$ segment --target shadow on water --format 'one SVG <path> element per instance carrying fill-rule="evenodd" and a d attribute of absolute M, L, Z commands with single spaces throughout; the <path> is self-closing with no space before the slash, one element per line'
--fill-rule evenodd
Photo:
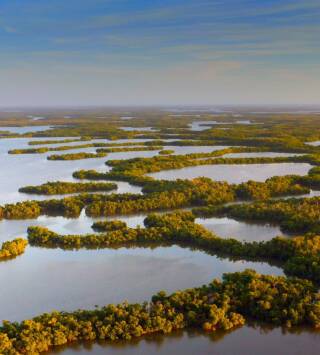
<path fill-rule="evenodd" d="M 249 322 L 245 326 L 229 331 L 219 331 L 212 333 L 207 333 L 193 329 L 185 331 L 179 331 L 169 334 L 156 334 L 129 341 L 105 342 L 92 343 L 88 342 L 75 345 L 59 347 L 49 354 L 81 354 L 85 353 L 104 354 L 128 354 L 132 355 L 143 354 L 156 354 L 160 355 L 175 354 L 193 355 L 198 354 L 231 355 L 268 355 L 272 352 L 280 355 L 303 354 L 314 355 L 319 353 L 319 349 L 320 333 L 307 328 L 298 328 L 287 329 Z"/>

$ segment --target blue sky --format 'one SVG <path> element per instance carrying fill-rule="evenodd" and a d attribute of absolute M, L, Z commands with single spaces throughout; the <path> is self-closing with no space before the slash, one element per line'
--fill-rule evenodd
<path fill-rule="evenodd" d="M 285 0 L 192 0 L 154 0 L 150 1 L 132 0 L 47 0 L 0 0 L 0 105 L 60 105 L 99 104 L 104 105 L 149 104 L 212 104 L 319 103 L 320 81 L 320 0 L 289 1 Z"/>

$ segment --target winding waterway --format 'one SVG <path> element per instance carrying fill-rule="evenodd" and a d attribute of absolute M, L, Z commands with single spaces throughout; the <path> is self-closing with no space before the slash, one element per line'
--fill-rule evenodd
<path fill-rule="evenodd" d="M 223 273 L 244 270 L 251 267 L 261 273 L 267 274 L 282 275 L 282 270 L 277 267 L 261 262 L 254 262 L 240 261 L 235 262 L 209 255 L 203 252 L 172 246 L 174 247 L 144 248 L 129 248 L 94 250 L 65 251 L 57 249 L 45 249 L 29 247 L 23 255 L 13 260 L 1 263 L 0 268 L 0 283 L 7 286 L 1 289 L 0 302 L 7 306 L 0 309 L 0 319 L 21 320 L 46 312 L 58 309 L 71 311 L 80 308 L 90 309 L 97 305 L 102 306 L 109 303 L 119 303 L 125 300 L 132 302 L 141 302 L 150 299 L 152 295 L 161 290 L 171 292 L 208 283 L 214 278 L 220 278 Z"/>
<path fill-rule="evenodd" d="M 0 303 L 6 306 L 0 307 L 0 319 L 17 321 L 57 309 L 71 311 L 80 308 L 90 309 L 110 303 L 118 303 L 123 301 L 138 302 L 149 300 L 151 296 L 161 290 L 172 292 L 209 283 L 213 278 L 221 278 L 223 273 L 239 271 L 250 268 L 264 274 L 283 275 L 282 269 L 264 262 L 233 261 L 208 254 L 202 251 L 177 246 L 152 248 L 142 247 L 95 250 L 64 251 L 59 249 L 45 249 L 28 246 L 24 255 L 0 264 L 0 281 L 3 286 L 0 291 Z M 187 354 L 248 355 L 277 353 L 286 354 L 300 354 L 307 349 L 307 354 L 318 354 L 320 335 L 304 329 L 286 334 L 279 328 L 272 329 L 247 325 L 228 333 L 218 332 L 212 335 L 192 331 L 175 333 L 168 336 L 158 335 L 131 342 L 123 342 L 112 344 L 88 344 L 55 350 L 52 354 L 62 353 L 67 354 L 81 353 L 106 354 Z M 25 155 L 7 155 L 8 149 L 27 148 L 29 139 L 0 139 L 0 162 L 2 172 L 0 176 L 0 204 L 31 199 L 53 198 L 53 196 L 26 195 L 18 192 L 19 186 L 34 185 L 56 180 L 73 181 L 72 173 L 80 169 L 104 171 L 110 169 L 104 164 L 107 159 L 127 159 L 131 157 L 147 157 L 157 155 L 158 151 L 113 153 L 104 159 L 91 159 L 75 161 L 50 162 L 45 158 L 52 153 Z M 305 174 L 312 167 L 308 164 L 283 164 L 225 165 L 201 166 L 157 173 L 152 176 L 169 180 L 205 176 L 234 183 L 250 180 L 262 181 L 274 175 Z M 91 225 L 96 220 L 83 214 L 77 219 L 42 216 L 35 220 L 11 221 L 0 221 L 0 242 L 26 235 L 27 226 L 40 225 L 62 234 L 83 234 L 92 232 Z M 232 237 L 239 240 L 254 241 L 269 240 L 277 235 L 283 235 L 278 226 L 264 224 L 251 224 L 227 218 L 208 218 L 195 220 L 209 230 L 224 238 Z M 212 151 L 223 147 L 168 147 L 178 154 Z M 126 221 L 129 227 L 143 226 L 144 214 L 111 218 Z M 126 183 L 118 183 L 118 192 L 140 193 L 141 189 Z M 29 132 L 31 128 L 25 128 L 18 133 Z M 90 148 L 82 151 L 96 151 Z"/>

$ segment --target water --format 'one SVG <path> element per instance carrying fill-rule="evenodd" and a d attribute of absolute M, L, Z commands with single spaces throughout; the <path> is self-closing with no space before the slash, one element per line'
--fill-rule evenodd
<path fill-rule="evenodd" d="M 80 308 L 92 309 L 96 305 L 102 306 L 109 303 L 118 303 L 123 301 L 138 302 L 149 300 L 151 296 L 161 290 L 171 292 L 208 283 L 214 278 L 220 278 L 223 273 L 239 271 L 250 268 L 265 274 L 283 275 L 281 269 L 262 262 L 232 261 L 209 255 L 204 252 L 176 246 L 152 248 L 128 248 L 93 250 L 65 251 L 58 249 L 43 249 L 29 246 L 24 254 L 14 259 L 0 263 L 0 281 L 3 286 L 0 291 L 0 303 L 6 306 L 0 307 L 0 320 L 19 321 L 54 309 L 71 311 Z M 319 335 L 303 330 L 301 334 L 282 334 L 280 329 L 276 328 L 265 333 L 265 329 L 246 326 L 227 334 L 221 333 L 210 335 L 197 332 L 181 332 L 166 336 L 159 335 L 131 342 L 124 342 L 111 345 L 86 344 L 58 350 L 57 352 L 66 353 L 123 354 L 220 354 L 266 354 L 271 352 L 285 354 L 299 354 L 307 350 L 308 354 L 319 353 Z M 8 155 L 7 150 L 18 148 L 31 148 L 26 144 L 30 139 L 1 139 L 0 144 L 0 204 L 31 199 L 53 198 L 53 196 L 36 196 L 18 193 L 18 188 L 27 185 L 37 185 L 45 182 L 58 180 L 73 181 L 72 172 L 82 169 L 94 169 L 102 172 L 110 169 L 103 163 L 109 159 L 127 159 L 131 157 L 147 157 L 157 155 L 158 151 L 112 153 L 103 159 L 92 159 L 73 161 L 48 161 L 45 157 L 56 152 L 31 155 Z M 26 231 L 29 225 L 40 225 L 62 234 L 79 234 L 92 233 L 91 225 L 94 221 L 105 219 L 86 217 L 84 211 L 78 219 L 42 216 L 35 220 L 11 221 L 0 221 L 0 241 L 10 240 L 20 236 L 26 236 Z M 257 180 L 275 175 L 299 173 L 305 174 L 311 166 L 307 164 L 274 164 L 262 165 L 213 166 L 199 166 L 200 176 L 206 173 L 231 181 L 236 180 L 244 181 L 249 178 Z M 281 233 L 278 227 L 264 224 L 251 224 L 237 221 L 227 218 L 196 219 L 196 221 L 224 238 L 233 237 L 239 240 L 268 240 Z M 165 149 L 173 149 L 177 155 L 200 152 L 208 152 L 226 147 L 174 147 L 166 146 Z M 144 214 L 129 216 L 115 216 L 109 219 L 119 219 L 125 221 L 129 227 L 143 226 Z M 117 183 L 119 187 L 118 192 L 140 193 L 141 189 L 126 183 Z M 172 170 L 172 178 L 191 178 L 181 170 Z M 91 148 L 69 151 L 95 151 Z M 168 172 L 160 172 L 167 178 Z M 36 127 L 25 128 L 28 132 Z M 128 142 L 128 140 L 120 140 L 114 142 Z M 71 144 L 83 144 L 75 142 Z"/>
<path fill-rule="evenodd" d="M 320 333 L 306 329 L 298 330 L 285 331 L 280 328 L 274 328 L 247 325 L 228 332 L 220 331 L 210 334 L 198 331 L 182 331 L 171 334 L 165 335 L 160 334 L 124 342 L 95 344 L 91 343 L 87 343 L 84 345 L 75 345 L 68 348 L 59 348 L 49 354 L 58 354 L 62 353 L 66 355 L 91 353 L 95 354 L 116 355 L 130 355 L 153 354 L 159 355 L 176 354 L 193 355 L 197 354 L 206 355 L 268 355 L 272 354 L 291 355 L 299 355 L 303 354 L 314 355 L 318 355 L 320 346 Z"/>
<path fill-rule="evenodd" d="M 164 149 L 174 150 L 174 154 L 181 155 L 191 154 L 200 153 L 211 153 L 211 152 L 227 148 L 231 146 L 173 146 L 167 145 L 169 146 L 164 146 Z"/>
<path fill-rule="evenodd" d="M 94 222 L 104 220 L 120 220 L 124 222 L 131 228 L 144 227 L 144 220 L 147 216 L 147 214 L 126 215 L 107 217 L 97 217 L 93 218 L 85 215 L 84 209 L 79 218 L 73 219 L 62 217 L 55 217 L 41 216 L 36 219 L 30 220 L 3 220 L 0 224 L 0 242 L 7 240 L 11 240 L 18 237 L 27 237 L 26 231 L 29 226 L 41 226 L 46 227 L 55 232 L 63 235 L 72 234 L 83 234 L 94 233 L 91 227 Z M 285 236 L 289 235 L 282 233 L 278 226 L 265 223 L 249 223 L 225 217 L 221 218 L 213 217 L 211 218 L 197 218 L 195 222 L 202 225 L 209 230 L 218 236 L 224 238 L 233 238 L 242 241 L 266 241 L 280 235 Z"/>
<path fill-rule="evenodd" d="M 224 146 L 174 146 L 167 145 L 163 146 L 163 150 L 170 150 L 174 151 L 173 155 L 182 155 L 200 153 L 210 153 L 214 151 L 227 148 Z M 125 159 L 129 159 L 141 157 L 150 158 L 159 155 L 159 150 L 154 151 L 139 151 L 116 153 L 108 153 L 107 160 Z"/>
<path fill-rule="evenodd" d="M 127 153 L 118 153 L 110 154 L 110 157 L 69 161 L 48 161 L 47 156 L 56 152 L 50 152 L 43 154 L 9 155 L 7 151 L 11 149 L 21 149 L 30 148 L 27 143 L 30 139 L 20 138 L 15 139 L 0 139 L 0 164 L 3 172 L 0 176 L 0 204 L 11 203 L 31 199 L 51 199 L 55 196 L 44 196 L 24 194 L 18 192 L 18 188 L 29 185 L 37 185 L 51 181 L 80 181 L 72 178 L 72 172 L 83 169 L 87 170 L 92 169 L 102 172 L 108 171 L 110 168 L 105 165 L 105 161 L 113 155 L 113 159 L 123 159 L 131 155 Z M 117 192 L 122 193 L 130 192 L 135 193 L 140 193 L 142 188 L 123 182 L 116 182 L 118 186 Z M 85 151 L 95 151 L 95 149 L 89 148 L 56 153 L 60 154 L 72 152 Z M 129 152 L 132 153 L 140 153 L 138 152 Z"/>
<path fill-rule="evenodd" d="M 320 145 L 320 141 L 315 141 L 313 142 L 306 142 L 305 144 L 313 146 L 319 146 Z"/>
<path fill-rule="evenodd" d="M 103 159 L 105 159 L 105 161 L 110 160 L 120 160 L 124 159 L 143 158 L 150 158 L 158 155 L 158 154 L 160 150 L 153 150 L 149 151 L 147 150 L 145 151 L 134 151 L 122 152 L 108 153 L 107 157 Z"/>
<path fill-rule="evenodd" d="M 190 130 L 195 131 L 203 131 L 212 128 L 212 125 L 222 124 L 216 121 L 196 121 L 189 124 L 190 128 Z"/>
<path fill-rule="evenodd" d="M 45 249 L 28 247 L 24 255 L 0 264 L 0 283 L 6 286 L 1 288 L 0 295 L 0 303 L 5 306 L 0 308 L 0 319 L 19 320 L 26 319 L 41 313 L 56 310 L 64 310 L 71 311 L 80 308 L 90 309 L 97 305 L 101 306 L 111 303 L 117 303 L 127 300 L 131 302 L 140 302 L 150 299 L 152 295 L 161 290 L 165 290 L 170 293 L 176 290 L 199 286 L 208 283 L 214 278 L 220 278 L 223 273 L 239 271 L 249 268 L 253 268 L 261 273 L 267 274 L 282 275 L 282 270 L 266 263 L 238 261 L 234 262 L 209 255 L 203 252 L 175 246 L 171 247 L 160 247 L 155 249 L 143 248 L 108 250 L 109 249 L 95 250 L 65 251 L 57 249 Z"/>
<path fill-rule="evenodd" d="M 126 216 L 114 216 L 106 218 L 104 217 L 93 218 L 85 215 L 85 211 L 83 210 L 79 218 L 74 219 L 70 218 L 41 216 L 36 219 L 18 220 L 4 220 L 0 222 L 0 243 L 6 240 L 11 240 L 20 237 L 27 237 L 27 228 L 30 226 L 41 226 L 46 227 L 55 232 L 61 234 L 83 234 L 94 233 L 91 227 L 94 222 L 107 219 L 110 220 L 120 220 L 126 222 L 127 226 L 131 228 L 144 227 L 143 221 L 146 218 L 145 214 Z"/>
<path fill-rule="evenodd" d="M 310 190 L 310 193 L 306 194 L 298 195 L 290 195 L 286 196 L 274 197 L 271 199 L 276 199 L 276 200 L 280 199 L 301 198 L 309 198 L 316 197 L 320 196 L 320 190 Z"/>
<path fill-rule="evenodd" d="M 210 120 L 206 121 L 195 121 L 190 124 L 189 123 L 190 130 L 195 131 L 202 131 L 213 128 L 216 125 L 228 125 L 235 124 L 246 125 L 250 125 L 252 122 L 249 120 L 238 120 L 234 122 L 220 121 L 220 122 L 213 120 Z"/>
<path fill-rule="evenodd" d="M 27 117 L 33 120 L 33 121 L 37 121 L 46 119 L 46 117 L 38 116 L 28 115 Z M 66 117 L 66 116 L 63 118 L 72 118 L 70 117 Z"/>
<path fill-rule="evenodd" d="M 11 133 L 22 134 L 34 132 L 38 132 L 47 130 L 53 128 L 50 126 L 32 126 L 18 127 L 4 126 L 0 126 L 0 130 L 7 130 L 11 132 Z"/>
<path fill-rule="evenodd" d="M 302 163 L 275 163 L 273 164 L 256 164 L 212 165 L 202 165 L 178 169 L 168 170 L 150 174 L 148 175 L 157 179 L 175 180 L 178 179 L 191 179 L 199 177 L 207 177 L 219 181 L 225 181 L 236 184 L 248 181 L 248 180 L 263 181 L 275 175 L 280 176 L 289 175 L 287 174 L 306 175 L 312 166 L 310 164 Z"/>
<path fill-rule="evenodd" d="M 218 236 L 224 238 L 233 238 L 242 241 L 252 242 L 253 241 L 266 241 L 271 239 L 277 236 L 288 236 L 282 232 L 278 226 L 265 223 L 250 223 L 238 221 L 227 217 L 219 218 L 214 217 L 212 218 L 197 218 L 195 222 L 202 225 L 209 230 Z"/>
<path fill-rule="evenodd" d="M 32 199 L 42 200 L 60 197 L 58 196 L 47 196 L 24 194 L 18 192 L 18 188 L 29 185 L 37 185 L 45 183 L 48 181 L 78 181 L 71 176 L 73 172 L 81 169 L 88 170 L 92 169 L 102 172 L 110 171 L 110 167 L 105 165 L 105 161 L 109 160 L 126 159 L 141 157 L 149 158 L 158 155 L 158 151 L 141 151 L 110 153 L 104 158 L 100 158 L 66 161 L 48 161 L 47 156 L 54 154 L 65 154 L 81 152 L 95 152 L 96 148 L 90 148 L 74 149 L 66 151 L 54 152 L 49 152 L 42 154 L 37 154 L 9 155 L 7 152 L 12 149 L 24 149 L 32 147 L 27 144 L 31 139 L 23 138 L 15 138 L 13 139 L 0 139 L 0 165 L 4 172 L 0 176 L 0 204 L 11 203 Z M 212 147 L 166 147 L 166 148 L 175 150 L 176 154 L 185 154 L 203 152 L 210 152 L 224 147 L 214 146 Z M 142 188 L 123 182 L 116 182 L 118 186 L 117 193 L 140 193 Z M 73 142 L 66 145 L 71 145 L 86 144 L 86 142 Z M 125 143 L 131 140 L 117 140 L 112 143 Z M 111 142 L 106 140 L 94 140 L 87 143 L 98 142 Z M 134 142 L 143 142 L 147 140 L 134 140 Z M 54 144 L 49 147 L 58 146 L 62 144 Z M 45 139 L 35 139 L 40 141 Z"/>
<path fill-rule="evenodd" d="M 249 125 L 253 123 L 249 120 L 238 120 L 234 123 L 238 124 Z"/>

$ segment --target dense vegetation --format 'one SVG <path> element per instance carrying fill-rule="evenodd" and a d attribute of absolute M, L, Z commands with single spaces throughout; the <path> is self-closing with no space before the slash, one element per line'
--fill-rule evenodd
<path fill-rule="evenodd" d="M 129 151 L 133 150 L 134 151 L 153 150 L 157 150 L 162 149 L 163 145 L 182 146 L 210 145 L 214 146 L 216 144 L 212 142 L 190 141 L 175 141 L 168 143 L 164 141 L 158 140 L 152 140 L 154 141 L 138 142 L 123 142 L 119 143 L 115 142 L 111 143 L 90 143 L 75 145 L 62 145 L 55 147 L 43 147 L 35 148 L 17 149 L 13 149 L 8 151 L 9 154 L 40 154 L 52 151 L 62 151 L 80 149 L 88 148 L 111 149 L 115 149 L 114 152 L 127 151 L 124 147 L 128 147 Z M 55 142 L 55 144 L 65 141 L 48 141 L 51 142 Z M 34 142 L 42 142 L 40 141 L 35 141 L 30 145 L 35 145 Z M 135 149 L 132 147 L 139 146 Z M 157 147 L 154 149 L 150 148 L 152 147 Z M 118 149 L 115 148 L 118 147 Z"/>
<path fill-rule="evenodd" d="M 100 221 L 93 223 L 92 228 L 97 231 L 100 232 L 105 232 L 118 230 L 122 230 L 127 229 L 127 225 L 125 222 L 118 220 L 112 220 L 110 221 Z"/>
<path fill-rule="evenodd" d="M 160 146 L 145 146 L 141 147 L 127 147 L 109 148 L 101 148 L 97 149 L 97 152 L 100 153 L 113 153 L 124 152 L 143 151 L 153 151 L 160 150 L 164 147 Z"/>
<path fill-rule="evenodd" d="M 127 304 L 109 305 L 92 311 L 58 312 L 44 314 L 33 319 L 24 321 L 20 323 L 11 323 L 6 321 L 0 329 L 0 353 L 8 354 L 30 353 L 34 354 L 47 351 L 52 347 L 79 341 L 131 339 L 158 332 L 170 333 L 178 329 L 193 328 L 197 327 L 209 332 L 213 332 L 220 329 L 227 330 L 243 325 L 247 317 L 289 327 L 293 325 L 310 325 L 314 327 L 319 327 L 320 313 L 320 305 L 316 291 L 312 284 L 305 280 L 266 276 L 248 270 L 242 273 L 224 274 L 222 281 L 215 280 L 209 285 L 177 292 L 168 296 L 163 291 L 152 297 L 152 302 L 140 304 Z"/>
<path fill-rule="evenodd" d="M 31 194 L 51 195 L 62 194 L 68 194 L 84 192 L 109 191 L 118 189 L 116 183 L 94 183 L 90 182 L 86 183 L 68 182 L 57 181 L 55 182 L 48 182 L 44 184 L 37 186 L 28 186 L 20 188 L 19 191 L 20 192 Z"/>
<path fill-rule="evenodd" d="M 190 182 L 183 180 L 175 186 L 172 184 L 172 188 L 162 191 L 151 192 L 143 195 L 134 195 L 128 196 L 125 200 L 121 199 L 116 200 L 104 199 L 95 200 L 86 207 L 86 213 L 90 216 L 105 216 L 121 214 L 126 214 L 156 210 L 170 209 L 211 203 L 218 204 L 234 200 L 233 190 L 231 186 L 225 183 L 218 182 L 214 182 L 208 179 L 199 179 L 195 179 Z"/>
<path fill-rule="evenodd" d="M 309 279 L 320 283 L 320 235 L 308 235 L 290 238 L 278 237 L 266 242 L 241 242 L 234 239 L 222 239 L 194 222 L 195 216 L 190 212 L 178 212 L 169 214 L 158 215 L 154 214 L 148 216 L 144 221 L 146 228 L 114 228 L 105 233 L 82 235 L 68 235 L 62 236 L 43 227 L 28 227 L 28 240 L 30 245 L 53 248 L 71 249 L 86 248 L 100 248 L 128 246 L 133 243 L 142 245 L 151 243 L 162 244 L 176 244 L 193 248 L 198 248 L 207 252 L 227 256 L 238 259 L 258 259 L 278 261 L 288 274 Z M 304 263 L 296 263 L 302 259 Z"/>
<path fill-rule="evenodd" d="M 174 153 L 176 151 L 172 150 L 167 149 L 159 151 L 159 155 L 169 155 Z"/>
<path fill-rule="evenodd" d="M 215 205 L 234 201 L 238 199 L 261 199 L 286 195 L 308 193 L 309 189 L 298 184 L 290 177 L 275 177 L 267 180 L 265 183 L 258 183 L 250 181 L 239 185 L 232 185 L 222 182 L 215 182 L 206 178 L 199 178 L 191 180 L 161 181 L 146 181 L 143 189 L 144 195 L 135 195 L 129 200 L 125 202 L 121 201 L 96 200 L 87 207 L 86 211 L 89 216 L 106 216 L 114 214 L 124 214 L 140 212 L 147 212 L 152 210 L 171 209 L 180 207 L 197 206 Z M 94 173 L 90 177 L 95 177 Z M 85 178 L 89 178 L 87 174 Z"/>
<path fill-rule="evenodd" d="M 3 260 L 16 257 L 24 253 L 26 247 L 28 243 L 26 239 L 18 238 L 11 241 L 7 241 L 2 244 L 0 251 L 0 261 Z M 1 346 L 0 344 L 0 348 L 1 350 Z M 1 345 L 1 340 L 0 343 Z"/>
<path fill-rule="evenodd" d="M 116 149 L 114 152 L 120 152 L 115 147 L 119 147 L 120 151 L 128 151 L 123 147 L 131 147 L 135 151 L 152 150 L 157 150 L 162 149 L 163 145 L 178 146 L 215 146 L 217 143 L 210 141 L 187 141 L 189 140 L 181 141 L 172 141 L 168 142 L 161 140 L 151 140 L 153 141 L 137 142 L 121 142 L 103 143 L 105 142 L 97 143 L 90 143 L 75 145 L 62 145 L 54 147 L 43 147 L 35 148 L 17 149 L 13 149 L 8 151 L 9 154 L 41 154 L 52 151 L 62 151 L 79 149 L 90 148 L 95 148 Z M 50 142 L 47 144 L 57 144 L 65 142 L 70 143 L 68 142 L 87 141 L 91 139 L 80 139 L 78 140 L 68 140 L 40 141 L 32 141 L 32 145 L 37 145 L 34 143 L 39 142 L 40 146 L 42 142 Z M 135 146 L 138 146 L 137 149 L 134 149 Z M 157 147 L 153 149 L 150 147 Z M 256 151 L 259 148 L 255 148 Z M 146 149 L 149 147 L 150 149 Z"/>
<path fill-rule="evenodd" d="M 13 149 L 8 151 L 9 154 L 42 154 L 47 152 L 56 151 L 61 151 L 72 150 L 90 148 L 100 147 L 104 147 L 106 143 L 86 143 L 88 144 L 74 145 L 70 145 L 54 147 L 43 147 L 37 148 L 17 149 Z"/>
<path fill-rule="evenodd" d="M 0 219 L 21 219 L 34 218 L 44 214 L 71 217 L 78 217 L 81 211 L 85 206 L 87 215 L 94 216 L 106 216 L 120 214 L 126 214 L 156 210 L 174 209 L 183 207 L 204 206 L 200 213 L 209 214 L 220 204 L 241 200 L 256 200 L 287 195 L 309 193 L 309 188 L 297 184 L 293 176 L 275 177 L 268 179 L 264 183 L 251 181 L 237 185 L 231 185 L 224 182 L 216 182 L 206 178 L 199 178 L 191 180 L 178 180 L 174 181 L 154 180 L 150 178 L 138 177 L 135 182 L 143 185 L 143 194 L 113 194 L 109 195 L 87 194 L 69 197 L 57 200 L 35 201 L 28 201 L 0 206 Z M 65 193 L 79 192 L 83 192 L 82 188 L 90 185 L 70 183 L 57 182 L 43 185 L 27 187 L 20 191 L 32 193 Z M 104 180 L 110 179 L 109 174 L 92 171 L 79 171 L 73 175 L 81 179 Z M 92 191 L 98 191 L 103 185 L 108 191 L 113 185 L 104 185 L 91 183 Z M 101 186 L 95 190 L 96 186 Z"/>
<path fill-rule="evenodd" d="M 320 197 L 297 199 L 293 198 L 285 200 L 276 200 L 260 201 L 249 204 L 239 204 L 218 209 L 218 212 L 223 213 L 229 216 L 249 220 L 256 220 L 279 223 L 282 229 L 291 232 L 307 233 L 306 232 L 320 233 Z"/>
<path fill-rule="evenodd" d="M 0 219 L 28 219 L 37 218 L 41 213 L 41 209 L 38 201 L 26 201 L 24 202 L 19 202 L 15 204 L 7 204 L 2 207 L 0 207 Z"/>
<path fill-rule="evenodd" d="M 163 170 L 176 169 L 180 169 L 186 167 L 202 165 L 233 164 L 260 164 L 277 163 L 302 161 L 309 162 L 308 156 L 290 157 L 276 157 L 270 158 L 266 157 L 232 158 L 222 158 L 224 154 L 240 152 L 252 152 L 252 148 L 228 148 L 207 153 L 198 153 L 183 155 L 173 155 L 157 156 L 149 158 L 137 158 L 125 160 L 110 160 L 105 163 L 113 168 L 109 175 L 120 178 L 130 175 L 136 176 L 138 175 L 142 176 L 148 173 L 158 172 Z"/>
<path fill-rule="evenodd" d="M 80 195 L 68 197 L 60 199 L 56 199 L 46 200 L 40 201 L 36 200 L 21 202 L 11 204 L 7 204 L 0 208 L 0 219 L 33 219 L 39 217 L 40 215 L 61 216 L 70 217 L 74 218 L 79 216 L 81 211 L 84 207 L 87 204 L 94 201 L 94 199 L 99 198 L 103 198 L 104 195 L 88 194 L 84 194 Z"/>
<path fill-rule="evenodd" d="M 290 195 L 297 195 L 306 194 L 310 192 L 310 188 L 299 183 L 299 178 L 290 175 L 288 176 L 276 176 L 268 179 L 264 182 L 258 182 L 250 180 L 249 181 L 235 186 L 236 195 L 238 199 L 253 200 L 265 200 L 272 197 L 276 197 Z"/>
<path fill-rule="evenodd" d="M 35 145 L 41 145 L 60 144 L 71 143 L 78 142 L 89 141 L 92 139 L 88 137 L 83 137 L 81 138 L 70 139 L 52 140 L 40 140 L 30 141 L 29 140 L 28 145 L 34 146 Z"/>
<path fill-rule="evenodd" d="M 106 157 L 108 155 L 107 154 L 102 152 L 96 153 L 78 152 L 80 153 L 67 154 L 55 155 L 51 155 L 46 158 L 49 160 L 74 160 L 89 159 Z"/>
<path fill-rule="evenodd" d="M 227 148 L 212 152 L 183 155 L 168 155 L 174 152 L 168 149 L 160 151 L 157 157 L 107 161 L 112 171 L 101 173 L 92 170 L 75 172 L 73 176 L 79 179 L 125 181 L 142 187 L 142 194 L 86 194 L 43 201 L 28 201 L 0 206 L 0 219 L 15 219 L 36 218 L 41 215 L 60 215 L 68 217 L 78 217 L 83 209 L 91 216 L 104 216 L 190 207 L 195 207 L 192 212 L 179 212 L 161 215 L 151 214 L 145 219 L 145 228 L 128 228 L 124 222 L 117 220 L 95 222 L 91 228 L 100 233 L 85 235 L 60 235 L 42 227 L 29 227 L 28 240 L 32 246 L 67 249 L 90 248 L 113 248 L 135 245 L 178 245 L 237 260 L 263 260 L 281 266 L 289 278 L 264 276 L 251 271 L 224 275 L 223 280 L 198 288 L 177 292 L 168 297 L 162 292 L 154 296 L 151 303 L 110 305 L 93 311 L 56 312 L 19 323 L 4 322 L 0 330 L 0 354 L 37 354 L 55 346 L 83 340 L 106 340 L 129 339 L 156 332 L 168 333 L 177 329 L 196 327 L 212 332 L 219 329 L 231 329 L 242 324 L 248 318 L 286 327 L 307 325 L 320 329 L 320 304 L 316 285 L 320 285 L 320 198 L 271 200 L 283 196 L 304 194 L 320 187 L 320 148 L 306 143 L 320 139 L 320 121 L 317 115 L 246 115 L 252 124 L 242 126 L 233 115 L 225 114 L 214 118 L 219 124 L 202 131 L 191 131 L 189 124 L 195 120 L 210 121 L 214 117 L 208 113 L 197 113 L 193 116 L 183 114 L 176 118 L 168 112 L 140 112 L 129 123 L 137 129 L 132 132 L 122 130 L 123 122 L 119 113 L 100 113 L 98 108 L 94 113 L 86 111 L 69 120 L 56 115 L 50 115 L 39 124 L 55 126 L 50 130 L 19 135 L 0 131 L 0 138 L 17 137 L 80 137 L 61 140 L 29 141 L 32 148 L 11 150 L 9 154 L 30 154 L 96 147 L 98 154 L 117 152 L 159 150 L 166 146 L 223 146 Z M 167 181 L 150 178 L 147 174 L 164 170 L 211 164 L 260 164 L 304 161 L 314 166 L 306 176 L 273 177 L 263 182 L 250 181 L 236 185 L 204 179 Z M 289 238 L 278 237 L 266 242 L 240 242 L 236 240 L 220 238 L 194 222 L 196 215 L 225 215 L 235 218 L 278 223 L 283 230 L 302 234 L 301 236 Z M 55 182 L 36 186 L 28 186 L 19 190 L 27 193 L 54 194 L 108 191 L 117 185 L 108 182 L 76 183 Z M 27 244 L 23 238 L 3 243 L 0 253 L 1 260 L 22 254 Z M 268 158 L 226 158 L 225 153 L 284 152 L 303 154 L 301 156 Z M 54 155 L 47 159 L 62 160 L 98 157 L 93 153 Z M 3 125 L 29 125 L 30 121 L 16 113 L 14 117 Z M 151 139 L 151 141 L 111 142 L 118 139 Z M 139 133 L 139 128 L 148 126 L 158 131 Z M 63 144 L 72 142 L 85 144 L 50 147 L 49 144 Z M 92 139 L 108 139 L 112 141 L 98 143 L 86 142 Z M 222 205 L 229 202 L 239 202 L 245 200 L 246 204 Z"/>

